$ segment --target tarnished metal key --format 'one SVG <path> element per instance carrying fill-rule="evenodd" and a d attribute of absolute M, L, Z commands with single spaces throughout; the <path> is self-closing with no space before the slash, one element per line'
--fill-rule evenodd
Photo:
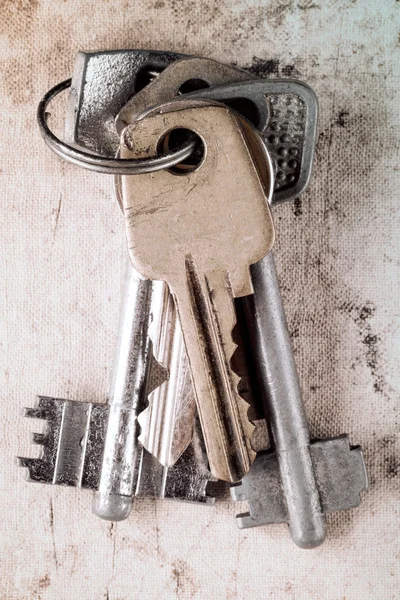
<path fill-rule="evenodd" d="M 165 466 L 173 466 L 191 442 L 195 412 L 195 401 L 189 373 L 189 367 L 174 303 L 169 297 L 168 288 L 165 284 L 165 297 L 164 314 L 159 314 L 157 320 L 158 327 L 152 327 L 150 333 L 157 360 L 168 369 L 169 380 L 160 385 L 149 395 L 147 408 L 141 412 L 138 418 L 140 429 L 139 439 L 145 448 L 150 452 Z M 167 69 L 168 75 L 162 78 L 159 84 L 153 85 L 160 75 L 155 76 L 151 82 L 131 98 L 120 111 L 116 120 L 116 128 L 118 132 L 135 120 L 140 113 L 152 106 L 158 104 L 179 94 L 187 93 L 194 89 L 212 86 L 231 81 L 234 74 L 235 81 L 245 81 L 254 76 L 242 70 L 209 59 L 194 59 L 197 63 L 189 67 L 192 75 L 189 79 L 184 72 L 187 60 L 179 58 L 179 69 Z"/>
<path fill-rule="evenodd" d="M 252 358 L 258 366 L 258 373 L 262 395 L 261 399 L 272 434 L 273 449 L 259 454 L 250 472 L 239 485 L 231 488 L 232 498 L 239 501 L 247 501 L 251 512 L 237 515 L 237 525 L 243 528 L 282 522 L 288 523 L 293 541 L 302 548 L 312 548 L 324 542 L 326 531 L 325 515 L 330 512 L 355 507 L 360 503 L 360 493 L 367 488 L 367 478 L 363 455 L 360 447 L 351 447 L 347 435 L 311 442 L 307 419 L 302 401 L 301 392 L 273 259 L 271 255 L 250 269 L 257 292 L 252 298 L 243 299 L 245 320 L 252 352 Z"/>
<path fill-rule="evenodd" d="M 121 157 L 138 158 L 154 154 L 166 133 L 181 128 L 196 132 L 204 142 L 204 157 L 196 168 L 183 174 L 165 172 L 133 177 L 122 177 L 122 196 L 130 255 L 135 268 L 146 278 L 166 281 L 174 297 L 189 359 L 193 385 L 212 475 L 226 481 L 236 482 L 247 473 L 255 456 L 250 444 L 252 428 L 247 416 L 248 406 L 236 389 L 239 379 L 232 369 L 230 363 L 235 347 L 232 338 L 232 331 L 236 320 L 233 298 L 252 294 L 249 266 L 264 257 L 272 247 L 274 235 L 268 204 L 269 190 L 265 190 L 251 153 L 251 145 L 245 142 L 247 125 L 241 125 L 241 120 L 226 107 L 183 101 L 172 109 L 167 105 L 157 108 L 155 112 L 136 122 L 124 131 L 121 148 Z M 272 171 L 266 186 L 272 189 Z"/>
<path fill-rule="evenodd" d="M 137 442 L 137 412 L 143 410 L 149 392 L 153 384 L 152 349 L 147 330 L 152 327 L 154 344 L 159 344 L 154 317 L 160 320 L 164 303 L 163 283 L 143 280 L 133 269 L 129 260 L 127 272 L 118 343 L 109 395 L 109 404 L 97 404 L 53 398 L 40 397 L 37 406 L 26 410 L 26 416 L 43 419 L 47 422 L 46 433 L 33 435 L 33 441 L 43 447 L 41 459 L 21 458 L 19 464 L 28 467 L 30 481 L 76 486 L 97 491 L 93 511 L 105 519 L 118 520 L 128 517 L 134 496 L 149 496 L 212 504 L 214 499 L 205 493 L 210 477 L 201 430 L 197 417 L 191 425 L 191 444 L 170 469 L 163 466 Z M 119 139 L 114 126 L 114 120 L 119 110 L 132 95 L 179 56 L 173 53 L 142 50 L 121 50 L 78 54 L 75 65 L 65 129 L 67 141 L 78 147 L 113 156 L 119 144 Z"/>
<path fill-rule="evenodd" d="M 238 516 L 238 526 L 246 527 L 281 521 L 288 521 L 293 539 L 302 547 L 312 547 L 322 542 L 325 536 L 325 513 L 355 506 L 360 502 L 359 494 L 368 485 L 361 448 L 352 448 L 346 436 L 310 443 L 307 421 L 301 397 L 301 392 L 280 294 L 273 253 L 252 268 L 255 296 L 241 301 L 242 330 L 250 330 L 249 342 L 254 352 L 250 360 L 259 366 L 259 387 L 265 412 L 272 430 L 272 441 L 277 453 L 261 453 L 241 486 L 232 487 L 232 498 L 239 500 L 248 500 L 250 513 Z M 305 189 L 310 177 L 315 140 L 317 109 L 316 100 L 311 88 L 300 82 L 271 79 L 239 82 L 203 89 L 187 94 L 186 98 L 207 98 L 224 102 L 240 111 L 259 128 L 274 160 L 277 174 L 272 204 L 295 198 Z M 172 64 L 155 80 L 130 100 L 121 112 L 122 121 L 136 118 L 145 105 L 165 101 L 180 90 L 190 88 L 189 82 L 205 73 L 204 84 L 213 70 L 213 60 L 187 57 Z M 141 422 L 152 409 L 152 400 L 149 407 L 138 417 Z M 235 69 L 231 68 L 233 80 L 235 76 Z M 142 439 L 147 430 L 142 428 Z"/>

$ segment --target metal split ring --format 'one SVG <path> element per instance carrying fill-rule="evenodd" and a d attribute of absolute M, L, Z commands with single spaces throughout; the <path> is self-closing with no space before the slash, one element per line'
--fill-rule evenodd
<path fill-rule="evenodd" d="M 71 86 L 71 79 L 67 79 L 49 90 L 38 105 L 37 120 L 42 137 L 49 148 L 64 160 L 83 168 L 105 174 L 124 175 L 142 174 L 171 168 L 188 158 L 196 148 L 196 143 L 192 141 L 185 142 L 181 147 L 170 152 L 156 156 L 142 159 L 107 158 L 80 150 L 62 141 L 52 132 L 47 124 L 47 120 L 50 115 L 46 110 L 51 100 L 63 91 Z"/>

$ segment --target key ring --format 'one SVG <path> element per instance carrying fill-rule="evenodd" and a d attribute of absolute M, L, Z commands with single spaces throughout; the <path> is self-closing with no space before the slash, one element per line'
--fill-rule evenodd
<path fill-rule="evenodd" d="M 50 115 L 46 110 L 49 104 L 57 95 L 71 86 L 71 78 L 61 82 L 49 90 L 39 103 L 37 111 L 37 120 L 42 137 L 49 148 L 64 160 L 83 168 L 105 174 L 124 175 L 142 174 L 170 168 L 180 163 L 189 157 L 195 149 L 196 145 L 194 141 L 185 142 L 181 147 L 170 152 L 149 158 L 135 159 L 107 158 L 80 150 L 60 140 L 51 130 L 47 124 L 47 120 Z"/>

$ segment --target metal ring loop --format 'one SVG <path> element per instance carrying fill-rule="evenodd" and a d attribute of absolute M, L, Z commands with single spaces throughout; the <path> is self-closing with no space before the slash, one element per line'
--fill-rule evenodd
<path fill-rule="evenodd" d="M 55 86 L 47 92 L 39 104 L 37 112 L 37 120 L 42 137 L 50 149 L 63 159 L 73 164 L 89 170 L 107 174 L 128 175 L 148 173 L 170 168 L 189 158 L 197 145 L 193 140 L 185 143 L 178 149 L 166 154 L 143 159 L 132 159 L 108 158 L 82 151 L 61 141 L 50 129 L 46 122 L 50 115 L 46 111 L 50 101 L 60 93 L 71 86 L 71 79 L 67 79 Z"/>

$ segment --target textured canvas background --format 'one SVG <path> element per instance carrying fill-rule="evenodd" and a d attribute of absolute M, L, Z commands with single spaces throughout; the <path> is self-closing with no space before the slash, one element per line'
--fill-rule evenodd
<path fill-rule="evenodd" d="M 111 600 L 189 598 L 203 599 L 394 600 L 400 598 L 399 553 L 399 293 L 399 200 L 400 178 L 399 148 L 400 4 L 392 0 L 319 0 L 125 1 L 1 0 L 1 210 L 0 349 L 1 353 L 0 456 L 0 598 L 8 600 Z M 125 260 L 124 225 L 112 196 L 112 179 L 66 165 L 45 148 L 34 121 L 37 102 L 48 88 L 71 74 L 76 51 L 122 47 L 166 49 L 202 55 L 252 68 L 255 72 L 302 78 L 313 86 L 320 99 L 318 153 L 311 185 L 300 201 L 276 208 L 277 243 L 276 256 L 311 429 L 314 436 L 325 437 L 347 432 L 364 447 L 371 485 L 360 508 L 329 517 L 329 536 L 324 546 L 312 551 L 299 550 L 291 541 L 284 525 L 238 532 L 233 518 L 239 507 L 225 500 L 210 508 L 148 500 L 137 501 L 130 520 L 113 526 L 92 516 L 90 493 L 26 483 L 14 460 L 14 455 L 36 455 L 28 436 L 39 424 L 21 417 L 21 406 L 32 405 L 37 393 L 90 401 L 105 401 L 113 354 Z"/>

